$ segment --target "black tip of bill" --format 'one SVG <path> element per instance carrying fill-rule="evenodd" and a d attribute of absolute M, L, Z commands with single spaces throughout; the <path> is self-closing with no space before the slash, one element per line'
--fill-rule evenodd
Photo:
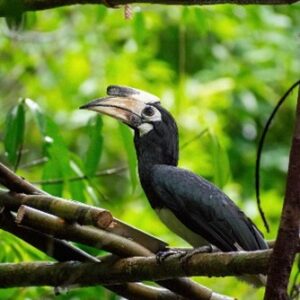
<path fill-rule="evenodd" d="M 130 97 L 128 96 L 139 94 L 139 91 L 136 89 L 130 87 L 114 85 L 111 85 L 107 87 L 107 94 L 108 96 L 123 97 Z"/>
<path fill-rule="evenodd" d="M 89 104 L 87 104 L 80 106 L 79 109 L 87 109 L 89 106 Z"/>

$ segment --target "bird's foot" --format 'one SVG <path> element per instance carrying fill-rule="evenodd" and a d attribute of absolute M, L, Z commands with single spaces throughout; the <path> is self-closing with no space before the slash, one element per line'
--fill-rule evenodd
<path fill-rule="evenodd" d="M 163 250 L 156 253 L 156 261 L 160 264 L 166 259 L 171 256 L 174 257 L 178 258 L 180 261 L 184 263 L 188 261 L 188 259 L 192 257 L 193 255 L 201 253 L 210 253 L 217 252 L 220 250 L 219 249 L 211 245 L 208 245 L 193 249 L 187 248 L 175 248 Z"/>
<path fill-rule="evenodd" d="M 196 254 L 210 253 L 217 252 L 220 250 L 214 246 L 209 244 L 201 247 L 195 248 L 193 250 L 186 252 L 186 255 L 182 256 L 180 259 L 182 263 L 186 263 L 190 258 Z"/>
<path fill-rule="evenodd" d="M 164 260 L 171 256 L 175 256 L 179 258 L 177 259 L 180 259 L 185 256 L 187 255 L 187 251 L 182 249 L 165 249 L 167 250 L 160 251 L 156 253 L 156 259 L 157 263 L 161 264 Z"/>

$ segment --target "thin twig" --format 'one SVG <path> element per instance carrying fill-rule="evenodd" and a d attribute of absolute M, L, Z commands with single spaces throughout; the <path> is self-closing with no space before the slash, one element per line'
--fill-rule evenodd
<path fill-rule="evenodd" d="M 68 181 L 72 182 L 76 181 L 85 180 L 89 180 L 90 178 L 108 176 L 118 174 L 123 172 L 127 170 L 128 168 L 124 166 L 125 167 L 120 167 L 108 169 L 101 171 L 98 172 L 91 176 L 88 175 L 76 176 L 69 178 L 65 179 L 59 178 L 45 180 L 35 181 L 31 182 L 34 184 L 41 185 L 50 185 L 64 183 L 62 182 Z"/>
<path fill-rule="evenodd" d="M 10 190 L 15 192 L 29 194 L 48 194 L 43 191 L 40 190 L 33 185 L 28 182 L 21 177 L 17 175 L 4 165 L 0 162 L 0 184 L 1 184 Z"/>
<path fill-rule="evenodd" d="M 22 164 L 18 167 L 21 169 L 25 169 L 35 167 L 45 163 L 49 160 L 47 157 L 41 157 L 43 158 L 36 159 L 27 163 Z"/>
<path fill-rule="evenodd" d="M 192 143 L 200 138 L 205 134 L 208 132 L 208 128 L 203 129 L 200 133 L 199 133 L 192 138 L 186 142 L 183 143 L 180 147 L 181 150 L 185 148 Z"/>

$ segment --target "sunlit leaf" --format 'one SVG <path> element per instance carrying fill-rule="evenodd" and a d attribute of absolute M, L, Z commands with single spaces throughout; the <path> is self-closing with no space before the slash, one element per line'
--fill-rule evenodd
<path fill-rule="evenodd" d="M 54 179 L 63 179 L 67 176 L 69 168 L 69 162 L 67 158 L 68 154 L 67 148 L 64 144 L 62 139 L 59 134 L 59 130 L 55 123 L 48 117 L 44 113 L 38 104 L 34 101 L 26 97 L 25 103 L 33 115 L 35 121 L 42 136 L 43 136 L 45 157 L 48 159 L 46 163 L 43 167 L 42 174 L 42 180 L 46 183 L 42 184 L 42 189 L 48 193 L 57 196 L 62 196 L 63 188 L 63 183 L 50 183 Z"/>
<path fill-rule="evenodd" d="M 182 21 L 186 23 L 189 17 L 190 13 L 190 9 L 186 6 L 184 6 L 181 12 L 181 17 Z"/>
<path fill-rule="evenodd" d="M 65 181 L 71 177 L 72 173 L 70 165 L 70 159 L 68 150 L 59 132 L 60 132 L 59 128 L 48 116 L 45 120 L 45 129 L 44 133 L 45 147 L 45 156 L 50 160 L 45 164 L 43 172 L 43 180 L 48 180 L 52 179 L 61 178 Z M 61 196 L 62 188 L 62 184 L 58 184 L 54 187 L 51 185 L 42 185 L 49 193 L 49 189 L 51 190 L 58 196 L 59 192 Z"/>
<path fill-rule="evenodd" d="M 5 150 L 7 154 L 9 162 L 16 168 L 19 159 L 19 155 L 23 145 L 25 126 L 25 116 L 24 101 L 22 98 L 17 105 L 13 108 L 7 116 L 4 137 L 4 142 Z"/>
<path fill-rule="evenodd" d="M 103 21 L 105 17 L 107 14 L 108 9 L 104 6 L 102 5 L 98 5 L 97 8 L 97 20 L 99 21 Z"/>
<path fill-rule="evenodd" d="M 64 176 L 65 177 L 69 177 L 67 176 L 71 175 L 70 160 L 68 150 L 66 145 L 60 133 L 61 132 L 60 128 L 54 123 L 55 122 L 48 117 L 46 119 L 46 130 L 45 128 L 46 137 L 51 139 L 52 141 L 51 153 L 52 157 L 58 160 L 60 168 Z"/>
<path fill-rule="evenodd" d="M 102 125 L 103 125 L 101 116 L 97 116 L 93 118 L 89 121 L 89 122 L 87 126 L 88 134 L 90 138 L 89 145 L 85 158 L 85 162 L 84 164 L 86 175 L 91 176 L 93 176 L 97 170 L 100 159 L 101 158 L 103 142 L 102 131 Z"/>
<path fill-rule="evenodd" d="M 128 162 L 130 175 L 131 179 L 131 182 L 133 190 L 135 189 L 137 182 L 137 172 L 136 174 L 137 161 L 134 147 L 133 142 L 133 138 L 130 129 L 129 129 L 124 125 L 120 123 L 119 127 L 122 139 L 127 155 Z"/>
<path fill-rule="evenodd" d="M 212 156 L 213 164 L 214 178 L 214 182 L 217 186 L 221 188 L 227 183 L 230 178 L 231 174 L 229 162 L 228 157 L 226 150 L 222 147 L 216 136 L 210 133 L 211 143 Z"/>
<path fill-rule="evenodd" d="M 51 148 L 54 146 L 50 142 L 46 147 L 46 156 L 48 157 L 48 161 L 46 163 L 43 168 L 42 179 L 43 181 L 47 182 L 47 181 L 51 182 L 52 179 L 63 178 L 63 174 L 61 171 L 59 161 L 54 157 L 53 156 L 54 150 L 53 152 Z M 46 183 L 42 184 L 42 189 L 46 192 L 50 194 L 58 197 L 62 196 L 63 188 L 63 183 L 58 183 L 54 184 L 50 183 Z"/>
<path fill-rule="evenodd" d="M 146 30 L 145 29 L 145 22 L 143 13 L 139 12 L 138 12 L 134 14 L 134 21 L 133 25 L 134 33 L 134 37 L 139 46 L 140 45 L 142 44 L 144 39 L 145 39 Z"/>
<path fill-rule="evenodd" d="M 45 116 L 42 110 L 38 104 L 34 101 L 28 98 L 26 98 L 25 101 L 25 103 L 30 110 L 33 114 L 35 118 L 35 120 L 42 135 L 45 135 Z"/>
<path fill-rule="evenodd" d="M 24 27 L 25 30 L 29 30 L 37 24 L 38 20 L 38 12 L 32 11 L 30 12 L 26 12 L 25 18 Z"/>
<path fill-rule="evenodd" d="M 200 7 L 199 7 L 194 10 L 194 12 L 196 21 L 194 23 L 197 29 L 200 33 L 205 33 L 207 29 L 206 12 L 205 14 L 204 8 Z"/>
<path fill-rule="evenodd" d="M 68 185 L 70 192 L 72 198 L 79 201 L 85 201 L 85 195 L 86 185 L 84 180 L 72 180 L 75 178 L 82 177 L 85 175 L 83 171 L 82 164 L 82 162 L 79 157 L 72 153 L 70 156 L 71 160 L 70 161 L 70 165 L 72 174 L 70 178 L 72 179 L 68 181 Z"/>

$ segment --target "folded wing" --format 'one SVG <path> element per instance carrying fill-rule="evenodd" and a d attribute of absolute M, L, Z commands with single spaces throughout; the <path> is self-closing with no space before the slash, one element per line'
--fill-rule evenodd
<path fill-rule="evenodd" d="M 261 233 L 251 221 L 234 203 L 231 199 L 215 186 L 204 179 L 186 170 L 172 166 L 162 165 L 157 165 L 152 168 L 151 184 L 155 187 L 156 197 L 159 197 L 160 202 L 164 207 L 169 209 L 184 225 L 223 251 L 234 251 L 242 249 L 247 250 L 267 249 L 268 247 Z"/>

